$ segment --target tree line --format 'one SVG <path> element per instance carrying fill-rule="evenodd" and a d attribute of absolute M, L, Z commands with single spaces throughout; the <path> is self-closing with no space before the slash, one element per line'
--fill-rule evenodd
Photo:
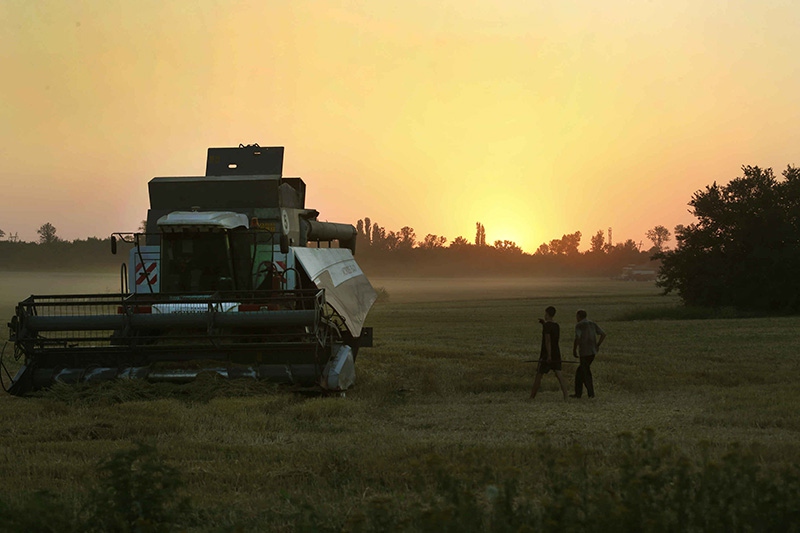
<path fill-rule="evenodd" d="M 94 271 L 120 267 L 121 262 L 127 258 L 127 243 L 120 243 L 120 255 L 112 255 L 110 237 L 103 239 L 92 237 L 70 241 L 58 238 L 56 226 L 47 221 L 37 229 L 38 238 L 36 242 L 21 241 L 16 234 L 8 234 L 0 228 L 0 271 L 58 271 L 62 270 L 75 271 Z"/>
<path fill-rule="evenodd" d="M 477 222 L 474 243 L 459 235 L 449 243 L 446 237 L 428 233 L 422 240 L 418 241 L 414 229 L 406 225 L 398 231 L 388 230 L 366 217 L 357 221 L 356 228 L 360 244 L 375 250 L 391 252 L 416 248 L 424 250 L 441 249 L 463 249 L 471 246 L 480 247 L 492 247 L 499 250 L 528 256 L 513 240 L 495 240 L 492 245 L 487 245 L 484 224 Z M 562 235 L 561 239 L 554 239 L 541 245 L 532 255 L 578 255 L 582 234 L 579 230 L 575 233 Z M 607 242 L 604 231 L 599 229 L 590 241 L 590 248 L 586 253 L 609 253 L 615 250 L 635 250 L 640 251 L 641 245 L 630 239 L 616 245 Z M 644 234 L 654 245 L 646 252 L 653 253 L 662 251 L 673 235 L 669 229 L 659 224 Z"/>
<path fill-rule="evenodd" d="M 0 241 L 0 271 L 58 271 L 62 270 L 77 271 L 88 271 L 107 270 L 111 268 L 119 268 L 121 263 L 127 260 L 127 250 L 124 243 L 119 243 L 122 247 L 118 255 L 112 255 L 110 238 L 102 239 L 90 237 L 84 240 L 78 239 L 73 241 L 59 240 L 45 244 L 33 242 L 14 241 L 8 240 Z"/>
<path fill-rule="evenodd" d="M 471 241 L 460 235 L 451 241 L 442 235 L 428 234 L 419 241 L 413 228 L 405 226 L 396 231 L 389 230 L 367 217 L 356 222 L 359 263 L 383 273 L 403 274 L 458 275 L 509 274 L 521 275 L 540 274 L 574 274 L 620 276 L 623 267 L 632 264 L 648 263 L 654 253 L 663 250 L 672 233 L 663 226 L 656 226 L 645 234 L 654 245 L 645 251 L 632 238 L 613 245 L 601 229 L 591 238 L 589 250 L 580 252 L 582 233 L 578 231 L 544 243 L 532 254 L 526 253 L 512 240 L 496 240 L 491 244 L 487 244 L 485 226 L 480 222 L 476 222 L 475 238 Z"/>
<path fill-rule="evenodd" d="M 652 250 L 644 251 L 631 239 L 615 245 L 606 242 L 602 230 L 593 237 L 590 249 L 582 254 L 579 250 L 582 232 L 567 234 L 542 245 L 532 254 L 526 253 L 512 240 L 496 240 L 492 245 L 486 242 L 484 224 L 477 222 L 474 243 L 459 235 L 451 243 L 443 236 L 429 234 L 419 241 L 413 228 L 406 226 L 397 231 L 389 230 L 366 218 L 357 221 L 357 255 L 359 262 L 368 274 L 405 275 L 473 275 L 512 274 L 519 275 L 567 273 L 610 276 L 619 275 L 623 266 L 649 261 Z M 60 238 L 54 225 L 48 221 L 37 230 L 38 242 L 24 242 L 11 238 L 0 242 L 0 270 L 74 270 L 93 269 L 117 266 L 122 260 L 110 254 L 110 240 L 91 237 L 85 240 L 66 241 Z M 669 231 L 662 227 L 668 236 L 653 244 L 659 248 L 668 239 Z"/>
<path fill-rule="evenodd" d="M 47 244 L 60 241 L 62 240 L 56 235 L 57 231 L 55 227 L 49 222 L 47 222 L 37 229 L 37 233 L 39 236 L 38 242 L 41 244 Z M 18 237 L 18 233 L 8 233 L 8 242 L 21 242 Z M 0 228 L 0 241 L 6 237 L 6 232 Z"/>

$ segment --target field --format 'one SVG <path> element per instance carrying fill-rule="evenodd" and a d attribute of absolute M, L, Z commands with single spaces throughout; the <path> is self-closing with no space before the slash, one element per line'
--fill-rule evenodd
<path fill-rule="evenodd" d="M 800 388 L 797 384 L 800 317 L 720 318 L 693 319 L 651 284 L 592 279 L 510 279 L 494 280 L 372 279 L 389 297 L 377 303 L 367 321 L 375 330 L 375 346 L 358 354 L 358 384 L 343 397 L 310 396 L 263 384 L 222 384 L 212 381 L 182 387 L 121 384 L 87 390 L 57 388 L 51 393 L 23 399 L 0 395 L 0 468 L 5 482 L 0 489 L 0 515 L 42 519 L 46 509 L 61 509 L 55 530 L 77 528 L 87 513 L 113 524 L 132 505 L 119 495 L 127 490 L 138 506 L 151 505 L 152 515 L 137 518 L 141 530 L 234 531 L 537 530 L 563 531 L 616 529 L 634 531 L 741 530 L 797 530 L 800 523 L 798 460 L 800 456 Z M 597 398 L 563 401 L 553 374 L 546 375 L 536 400 L 528 400 L 540 340 L 537 320 L 547 305 L 555 305 L 562 333 L 561 349 L 569 360 L 574 311 L 584 307 L 609 335 L 593 367 Z M 0 291 L 0 312 L 10 318 L 15 302 L 31 293 L 113 291 L 118 285 L 116 275 L 89 279 L 82 276 L 6 273 Z M 144 482 L 139 495 L 121 480 L 127 475 Z M 0 520 L 0 531 L 23 528 L 27 523 Z M 575 365 L 563 365 L 570 388 Z"/>

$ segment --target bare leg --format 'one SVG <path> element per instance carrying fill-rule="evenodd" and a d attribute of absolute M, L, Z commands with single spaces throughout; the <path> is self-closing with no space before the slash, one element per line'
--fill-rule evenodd
<path fill-rule="evenodd" d="M 564 400 L 568 400 L 568 394 L 567 390 L 561 371 L 554 371 L 560 385 L 562 392 Z"/>
<path fill-rule="evenodd" d="M 542 374 L 537 372 L 535 376 L 533 387 L 531 392 L 530 399 L 534 399 L 537 393 L 540 386 Z"/>

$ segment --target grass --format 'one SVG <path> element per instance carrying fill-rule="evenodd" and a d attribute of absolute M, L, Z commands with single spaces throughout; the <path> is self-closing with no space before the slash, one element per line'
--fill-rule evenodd
<path fill-rule="evenodd" d="M 191 506 L 168 522 L 139 523 L 140 530 L 237 531 L 525 530 L 591 530 L 587 523 L 624 530 L 744 530 L 758 519 L 762 530 L 792 530 L 790 522 L 768 522 L 760 493 L 786 508 L 774 516 L 797 516 L 797 463 L 800 456 L 796 338 L 800 317 L 728 318 L 672 315 L 676 299 L 660 296 L 654 285 L 596 280 L 466 280 L 458 281 L 373 279 L 389 295 L 375 306 L 366 324 L 375 327 L 375 346 L 358 355 L 358 383 L 344 398 L 304 396 L 267 384 L 205 380 L 186 386 L 157 386 L 130 381 L 95 387 L 56 387 L 51 392 L 30 398 L 0 397 L 0 467 L 3 477 L 0 500 L 14 516 L 40 508 L 64 508 L 63 529 L 74 528 L 98 500 L 114 507 L 107 467 L 148 451 L 150 471 L 175 482 L 176 505 L 187 498 Z M 597 399 L 563 402 L 554 377 L 547 375 L 536 401 L 528 401 L 539 344 L 538 319 L 547 305 L 555 305 L 563 333 L 561 348 L 567 356 L 575 309 L 583 308 L 609 333 L 594 367 Z M 0 292 L 0 308 L 14 308 L 5 291 Z M 746 479 L 755 495 L 731 480 Z M 575 365 L 565 365 L 570 384 Z M 105 521 L 128 514 L 103 514 Z"/>

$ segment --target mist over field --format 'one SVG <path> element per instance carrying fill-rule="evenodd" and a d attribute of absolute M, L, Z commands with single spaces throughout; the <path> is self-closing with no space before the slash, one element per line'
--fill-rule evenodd
<path fill-rule="evenodd" d="M 398 303 L 479 300 L 488 298 L 497 299 L 516 299 L 550 297 L 556 298 L 566 293 L 595 296 L 604 292 L 611 292 L 616 285 L 625 282 L 606 280 L 608 284 L 598 285 L 599 278 L 511 277 L 454 278 L 414 277 L 369 277 L 374 289 L 384 290 L 389 302 Z M 18 302 L 31 295 L 118 293 L 120 289 L 120 274 L 108 271 L 89 273 L 77 272 L 0 272 L 0 318 L 10 315 Z M 630 284 L 628 288 L 639 294 L 650 294 L 658 292 L 652 282 L 638 282 Z"/>
<path fill-rule="evenodd" d="M 31 295 L 115 293 L 119 292 L 120 282 L 119 272 L 115 273 L 107 272 L 65 272 L 0 272 L 0 321 L 10 317 L 17 303 Z M 7 332 L 3 327 L 2 338 L 6 338 Z"/>
<path fill-rule="evenodd" d="M 627 283 L 603 278 L 534 276 L 528 277 L 506 277 L 499 276 L 478 278 L 422 278 L 384 277 L 370 278 L 374 287 L 386 289 L 390 302 L 398 303 L 449 301 L 480 301 L 486 299 L 513 299 L 548 298 L 559 299 L 568 294 L 577 299 L 582 295 L 588 298 L 604 294 L 613 294 L 617 285 Z M 636 294 L 653 294 L 658 292 L 653 282 L 636 282 L 625 288 Z M 535 310 L 537 318 L 541 310 Z M 672 304 L 673 299 L 666 299 Z"/>

